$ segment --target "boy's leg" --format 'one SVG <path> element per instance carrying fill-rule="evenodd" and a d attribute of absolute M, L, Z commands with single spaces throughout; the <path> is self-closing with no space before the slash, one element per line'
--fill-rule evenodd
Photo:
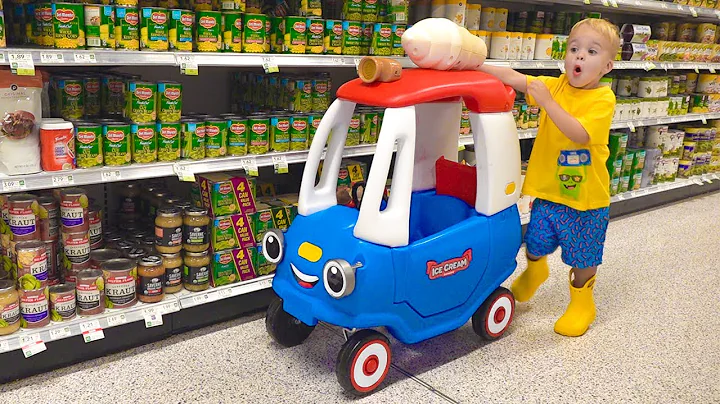
<path fill-rule="evenodd" d="M 535 293 L 538 288 L 549 277 L 549 269 L 546 256 L 556 250 L 558 246 L 558 239 L 553 225 L 551 205 L 544 200 L 536 199 L 533 204 L 530 221 L 525 235 L 526 253 L 528 260 L 528 267 L 512 284 L 511 289 L 516 300 L 520 302 L 528 301 Z"/>
<path fill-rule="evenodd" d="M 595 284 L 597 268 L 601 263 L 606 232 L 609 219 L 609 210 L 606 208 L 582 212 L 567 208 L 567 226 L 561 230 L 560 242 L 563 250 L 562 258 L 565 263 L 573 267 L 569 274 L 570 302 L 564 314 L 556 323 L 554 329 L 559 334 L 567 336 L 580 336 L 584 334 L 595 319 L 596 311 L 593 296 L 593 289 Z"/>

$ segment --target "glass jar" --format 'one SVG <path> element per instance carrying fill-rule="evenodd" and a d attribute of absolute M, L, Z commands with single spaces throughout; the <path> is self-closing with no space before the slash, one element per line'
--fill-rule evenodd
<path fill-rule="evenodd" d="M 156 248 L 159 253 L 166 254 L 179 253 L 182 248 L 182 230 L 183 220 L 179 209 L 172 207 L 165 207 L 157 211 L 155 222 Z"/>
<path fill-rule="evenodd" d="M 172 195 L 171 191 L 165 190 L 159 190 L 153 194 L 150 200 L 150 205 L 149 216 L 152 217 L 156 216 L 158 210 L 162 207 L 164 207 L 164 200 Z"/>
<path fill-rule="evenodd" d="M 186 252 L 184 259 L 183 282 L 186 289 L 190 291 L 202 291 L 208 289 L 209 283 L 210 257 L 208 251 L 204 251 L 202 252 Z"/>
<path fill-rule="evenodd" d="M 178 293 L 182 288 L 183 260 L 180 253 L 176 253 L 174 254 L 162 254 L 163 266 L 165 269 L 165 280 L 164 289 L 165 293 Z"/>
<path fill-rule="evenodd" d="M 209 231 L 210 219 L 207 214 L 207 210 L 202 208 L 191 207 L 186 209 L 183 221 L 183 249 L 188 252 L 201 252 L 209 249 L 210 244 L 209 239 Z"/>
<path fill-rule="evenodd" d="M 20 327 L 20 318 L 19 295 L 15 288 L 15 283 L 11 280 L 2 280 L 0 283 L 0 310 L 2 322 L 0 324 L 0 335 L 8 335 L 17 331 Z"/>
<path fill-rule="evenodd" d="M 140 302 L 153 303 L 163 300 L 164 296 L 163 288 L 165 283 L 165 270 L 162 258 L 153 255 L 147 256 L 141 259 L 138 265 L 139 287 L 138 293 Z"/>
<path fill-rule="evenodd" d="M 120 216 L 122 220 L 132 220 L 130 221 L 138 220 L 141 216 L 141 189 L 139 185 L 134 183 L 129 183 L 125 186 L 120 188 L 119 193 L 118 191 L 120 202 Z"/>

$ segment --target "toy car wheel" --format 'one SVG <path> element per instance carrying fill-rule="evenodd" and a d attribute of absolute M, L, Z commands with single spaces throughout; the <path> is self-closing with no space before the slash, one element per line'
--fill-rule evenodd
<path fill-rule="evenodd" d="M 306 338 L 310 335 L 315 326 L 309 326 L 286 312 L 283 309 L 282 299 L 277 298 L 272 301 L 268 308 L 265 321 L 267 331 L 276 342 L 286 347 L 292 347 L 303 343 Z"/>
<path fill-rule="evenodd" d="M 472 318 L 472 322 L 475 333 L 487 340 L 494 340 L 499 338 L 504 334 L 511 324 L 515 309 L 515 301 L 511 291 L 505 288 L 499 287 L 489 296 L 475 313 Z"/>
<path fill-rule="evenodd" d="M 339 352 L 336 364 L 336 375 L 341 386 L 347 391 L 358 396 L 366 395 L 376 389 L 384 380 L 389 370 L 392 356 L 388 339 L 382 334 L 373 330 L 366 329 L 353 334 L 345 343 Z"/>

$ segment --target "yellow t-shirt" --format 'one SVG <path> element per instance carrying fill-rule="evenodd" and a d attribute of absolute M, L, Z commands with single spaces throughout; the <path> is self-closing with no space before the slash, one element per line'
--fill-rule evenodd
<path fill-rule="evenodd" d="M 563 73 L 559 78 L 527 76 L 528 83 L 535 79 L 541 80 L 548 88 L 553 98 L 564 110 L 577 119 L 587 132 L 591 141 L 585 145 L 575 143 L 563 134 L 544 111 L 540 113 L 538 134 L 532 150 L 522 193 L 567 206 L 582 211 L 607 207 L 610 203 L 609 186 L 610 179 L 606 164 L 609 154 L 608 144 L 610 128 L 616 101 L 614 94 L 610 88 L 603 86 L 590 90 L 573 88 Z M 526 93 L 527 104 L 536 105 L 535 100 Z"/>

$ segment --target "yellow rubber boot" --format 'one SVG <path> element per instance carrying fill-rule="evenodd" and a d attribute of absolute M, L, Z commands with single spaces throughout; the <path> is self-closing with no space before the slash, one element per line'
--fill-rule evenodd
<path fill-rule="evenodd" d="M 596 309 L 593 297 L 593 290 L 596 276 L 592 276 L 581 288 L 575 288 L 569 281 L 570 295 L 570 302 L 564 314 L 557 321 L 554 328 L 555 332 L 564 336 L 575 337 L 583 335 L 595 319 L 596 315 Z"/>
<path fill-rule="evenodd" d="M 535 293 L 541 284 L 546 281 L 549 275 L 549 268 L 547 262 L 547 257 L 545 256 L 536 261 L 528 260 L 528 267 L 513 283 L 511 287 L 512 292 L 516 300 L 520 302 L 528 301 Z"/>

